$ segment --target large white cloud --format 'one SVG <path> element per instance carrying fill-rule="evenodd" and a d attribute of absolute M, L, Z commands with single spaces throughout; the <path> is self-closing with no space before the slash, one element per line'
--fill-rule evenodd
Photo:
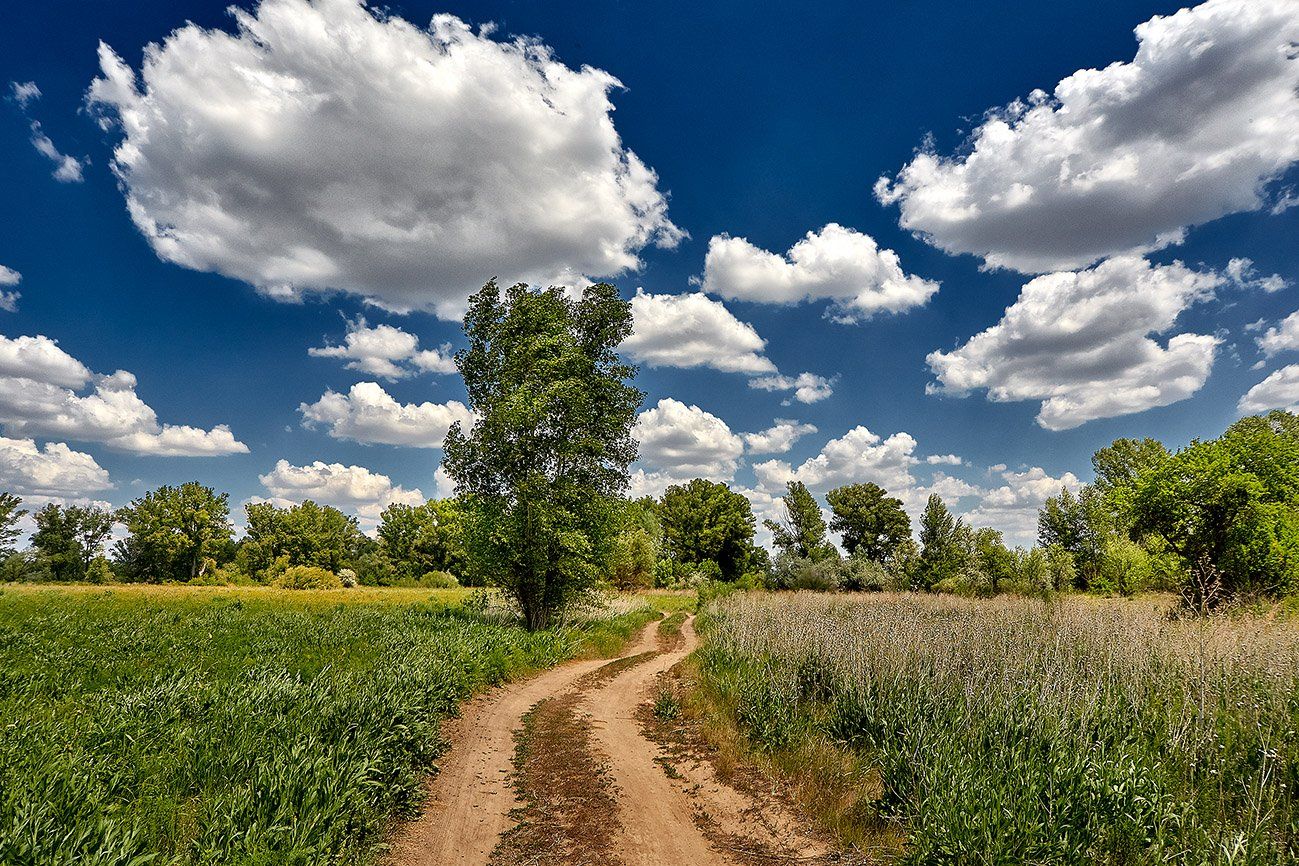
<path fill-rule="evenodd" d="M 783 460 L 771 460 L 753 465 L 754 472 L 762 488 L 769 492 L 782 490 L 788 481 L 800 481 L 819 494 L 843 484 L 873 482 L 892 492 L 901 492 L 912 488 L 916 484 L 911 469 L 918 461 L 915 455 L 917 440 L 908 433 L 898 432 L 884 439 L 864 426 L 857 426 L 838 438 L 830 440 L 819 453 L 795 467 Z"/>
<path fill-rule="evenodd" d="M 1180 240 L 1186 228 L 1233 213 L 1260 209 L 1269 203 L 1268 186 L 1299 159 L 1299 19 L 1294 0 L 1211 0 L 1201 5 L 1148 21 L 1135 28 L 1139 46 L 1132 62 L 1080 70 L 1060 81 L 1051 96 L 1041 91 L 989 114 L 960 153 L 946 157 L 926 148 L 891 180 L 881 178 L 875 190 L 882 203 L 900 205 L 900 223 L 947 252 L 978 254 L 988 265 L 1038 273 L 1083 267 L 1107 256 L 1157 249 Z"/>
<path fill-rule="evenodd" d="M 298 503 L 307 499 L 355 512 L 364 522 L 372 523 L 378 520 L 380 512 L 390 504 L 397 503 L 416 505 L 424 502 L 425 498 L 418 488 L 408 490 L 400 485 L 394 485 L 390 477 L 360 466 L 316 461 L 308 465 L 296 466 L 281 458 L 267 474 L 259 475 L 260 482 L 279 504 Z"/>
<path fill-rule="evenodd" d="M 635 330 L 620 346 L 635 361 L 654 367 L 709 367 L 726 372 L 751 373 L 774 373 L 777 367 L 763 354 L 766 343 L 751 325 L 736 318 L 721 302 L 713 300 L 700 293 L 681 295 L 655 295 L 639 290 L 631 302 Z"/>
<path fill-rule="evenodd" d="M 362 317 L 349 322 L 343 344 L 308 348 L 309 356 L 344 359 L 346 368 L 389 380 L 397 380 L 425 372 L 450 374 L 457 371 L 448 343 L 438 349 L 420 350 L 418 337 L 397 327 L 385 324 L 370 327 Z"/>
<path fill-rule="evenodd" d="M 1242 414 L 1254 414 L 1276 409 L 1299 413 L 1299 364 L 1280 368 L 1254 386 L 1239 400 L 1238 409 Z"/>
<path fill-rule="evenodd" d="M 44 436 L 104 443 L 115 449 L 160 456 L 213 456 L 248 452 L 247 446 L 235 438 L 226 424 L 207 430 L 185 425 L 159 424 L 156 412 L 136 394 L 137 379 L 131 373 L 120 370 L 110 375 L 96 375 L 46 336 L 0 337 L 0 424 L 9 435 Z"/>
<path fill-rule="evenodd" d="M 1257 340 L 1259 346 L 1266 356 L 1271 357 L 1283 351 L 1299 350 L 1299 311 L 1288 316 L 1278 324 L 1267 329 Z"/>
<path fill-rule="evenodd" d="M 31 439 L 17 439 L 0 437 L 0 489 L 22 496 L 58 497 L 77 496 L 108 489 L 112 486 L 107 471 L 99 465 L 91 455 L 70 449 L 64 442 L 49 442 L 40 447 Z"/>
<path fill-rule="evenodd" d="M 731 299 L 788 304 L 821 299 L 832 299 L 835 319 L 846 322 L 857 321 L 881 313 L 898 313 L 923 304 L 939 289 L 938 283 L 905 273 L 895 251 L 880 248 L 873 237 L 831 222 L 818 231 L 810 232 L 784 255 L 763 250 L 743 238 L 720 235 L 710 239 L 702 285 L 704 290 Z"/>
<path fill-rule="evenodd" d="M 401 445 L 428 448 L 441 448 L 451 425 L 458 421 L 467 430 L 474 422 L 473 412 L 460 402 L 407 404 L 399 403 L 376 382 L 362 382 L 353 385 L 346 395 L 329 390 L 314 404 L 302 403 L 299 408 L 306 426 L 325 425 L 331 437 L 371 444 Z"/>
<path fill-rule="evenodd" d="M 391 309 L 426 308 L 457 317 L 468 294 L 490 277 L 545 282 L 614 274 L 639 267 L 638 251 L 648 244 L 674 245 L 683 234 L 669 221 L 655 174 L 623 144 L 613 124 L 609 94 L 620 82 L 595 67 L 568 68 L 535 39 L 497 40 L 449 15 L 435 16 L 428 30 L 354 0 L 265 0 L 252 12 L 234 8 L 236 33 L 185 25 L 159 45 L 149 45 L 138 76 L 108 45 L 100 48 L 101 77 L 94 81 L 87 100 L 119 123 L 124 138 L 113 156 L 132 218 L 161 258 L 189 267 L 249 281 L 273 296 L 292 298 L 311 290 L 340 290 L 359 294 Z"/>
<path fill-rule="evenodd" d="M 1178 263 L 1156 267 L 1140 257 L 1118 257 L 1089 270 L 1048 274 L 1029 281 L 1002 320 L 951 352 L 933 351 L 926 360 L 938 378 L 929 390 L 962 396 L 975 389 L 985 389 L 993 402 L 1042 400 L 1038 423 L 1050 430 L 1069 429 L 1094 419 L 1133 413 L 1187 399 L 1204 384 L 1212 365 L 1219 340 L 1213 335 L 1176 334 L 1163 345 L 1149 336 L 1171 331 L 1180 313 L 1195 302 L 1208 298 L 1224 280 L 1218 274 L 1193 272 Z"/>
<path fill-rule="evenodd" d="M 703 477 L 715 480 L 728 480 L 733 477 L 738 461 L 744 450 L 743 440 L 721 419 L 697 406 L 688 405 L 671 398 L 663 398 L 653 407 L 638 416 L 632 431 L 640 447 L 640 460 L 652 469 L 676 479 Z"/>
<path fill-rule="evenodd" d="M 777 418 L 769 429 L 755 433 L 744 433 L 742 437 L 749 452 L 755 454 L 772 454 L 788 452 L 797 441 L 807 435 L 817 432 L 818 428 L 814 425 L 789 419 Z"/>

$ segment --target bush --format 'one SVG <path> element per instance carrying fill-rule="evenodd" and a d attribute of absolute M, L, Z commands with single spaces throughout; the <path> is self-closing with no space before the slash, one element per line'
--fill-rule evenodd
<path fill-rule="evenodd" d="M 432 571 L 425 574 L 419 579 L 418 584 L 420 587 L 436 589 L 446 589 L 457 588 L 460 584 L 456 577 L 448 572 L 442 571 Z"/>
<path fill-rule="evenodd" d="M 0 562 L 0 582 L 50 582 L 53 578 L 52 571 L 46 558 L 35 551 L 27 551 L 12 554 Z"/>
<path fill-rule="evenodd" d="M 100 555 L 93 558 L 89 564 L 86 574 L 87 582 L 94 584 L 101 584 L 114 582 L 116 578 L 110 563 L 104 556 Z"/>
<path fill-rule="evenodd" d="M 355 571 L 348 568 L 344 568 L 339 571 L 339 576 L 341 584 L 344 588 L 355 588 L 358 584 L 358 578 Z"/>
<path fill-rule="evenodd" d="M 313 589 L 328 589 L 341 588 L 342 583 L 338 575 L 319 567 L 311 566 L 293 566 L 288 568 L 275 580 L 274 585 L 280 588 L 296 590 Z"/>

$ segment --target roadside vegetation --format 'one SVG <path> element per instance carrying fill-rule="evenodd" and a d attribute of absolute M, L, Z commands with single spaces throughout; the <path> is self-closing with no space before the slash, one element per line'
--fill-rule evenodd
<path fill-rule="evenodd" d="M 734 594 L 708 606 L 708 638 L 698 660 L 702 706 L 717 738 L 736 736 L 793 786 L 803 804 L 848 842 L 887 861 L 918 863 L 1293 863 L 1299 853 L 1299 628 L 1267 617 L 1168 617 L 1167 603 L 1073 597 L 1051 602 L 1008 596 L 989 601 L 910 593 L 846 596 L 802 593 L 791 596 Z"/>
<path fill-rule="evenodd" d="M 464 591 L 367 590 L 283 594 L 268 590 L 66 589 L 0 590 L 0 862 L 17 866 L 179 864 L 307 864 L 363 862 L 372 855 L 390 821 L 416 807 L 419 779 L 443 748 L 438 726 L 472 692 L 578 654 L 617 646 L 656 614 L 645 604 L 632 602 L 540 632 L 528 632 L 507 618 L 458 606 Z"/>

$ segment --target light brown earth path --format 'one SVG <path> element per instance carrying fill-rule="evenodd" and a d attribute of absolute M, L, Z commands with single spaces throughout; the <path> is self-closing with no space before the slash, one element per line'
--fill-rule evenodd
<path fill-rule="evenodd" d="M 567 663 L 532 678 L 496 689 L 467 702 L 460 716 L 443 728 L 451 747 L 428 786 L 424 809 L 420 817 L 399 829 L 393 841 L 392 861 L 400 866 L 486 866 L 503 833 L 513 825 L 509 813 L 519 805 L 510 777 L 515 748 L 514 734 L 521 726 L 523 717 L 535 704 L 570 687 L 576 680 L 609 662 L 606 658 Z M 623 657 L 636 655 L 656 648 L 655 626 L 644 630 L 634 644 L 624 649 Z"/>
<path fill-rule="evenodd" d="M 756 854 L 764 862 L 809 861 L 829 853 L 820 843 L 802 831 L 802 823 L 772 797 L 758 797 L 722 782 L 709 761 L 673 762 L 669 775 L 666 751 L 646 737 L 637 710 L 653 700 L 658 678 L 694 651 L 698 642 L 691 618 L 683 623 L 677 646 L 619 674 L 587 694 L 582 707 L 591 717 L 595 744 L 606 757 L 618 797 L 617 839 L 614 847 L 625 866 L 722 866 L 750 862 Z"/>

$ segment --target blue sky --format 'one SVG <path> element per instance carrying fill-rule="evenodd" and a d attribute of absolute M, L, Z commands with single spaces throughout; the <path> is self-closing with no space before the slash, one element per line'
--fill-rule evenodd
<path fill-rule="evenodd" d="M 1299 404 L 1299 302 L 1299 208 L 1286 207 L 1299 176 L 1299 6 L 1291 0 L 1215 0 L 1176 15 L 1179 3 L 830 4 L 392 3 L 381 18 L 347 0 L 241 2 L 243 31 L 223 3 L 28 4 L 6 11 L 0 46 L 0 286 L 14 311 L 0 310 L 0 484 L 30 497 L 124 502 L 157 484 L 198 479 L 243 500 L 319 498 L 372 519 L 383 504 L 437 494 L 438 427 L 462 415 L 463 389 L 438 352 L 460 344 L 455 308 L 484 278 L 611 279 L 631 298 L 642 287 L 634 352 L 646 397 L 638 491 L 704 473 L 746 490 L 764 517 L 790 477 L 819 491 L 849 480 L 877 480 L 917 507 L 935 489 L 973 520 L 1026 542 L 1043 495 L 1090 479 L 1089 455 L 1118 436 L 1155 436 L 1174 446 L 1216 434 L 1244 411 Z M 349 330 L 365 351 L 308 352 L 344 344 Z"/>

